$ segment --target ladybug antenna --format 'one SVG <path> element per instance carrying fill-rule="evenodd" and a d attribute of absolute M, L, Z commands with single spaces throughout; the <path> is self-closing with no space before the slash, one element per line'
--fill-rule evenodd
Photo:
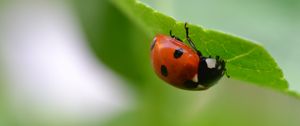
<path fill-rule="evenodd" d="M 184 27 L 186 31 L 186 38 L 191 47 L 196 51 L 198 51 L 193 42 L 189 36 L 189 28 L 187 26 L 188 23 L 186 21 Z"/>

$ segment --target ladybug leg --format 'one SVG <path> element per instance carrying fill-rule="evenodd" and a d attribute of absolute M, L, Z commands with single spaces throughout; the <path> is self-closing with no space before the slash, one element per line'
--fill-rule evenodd
<path fill-rule="evenodd" d="M 224 69 L 225 74 L 227 78 L 230 78 L 230 75 L 228 73 L 226 69 Z"/>
<path fill-rule="evenodd" d="M 172 38 L 175 38 L 175 35 L 172 34 L 172 30 L 170 30 L 169 33 Z"/>
<path fill-rule="evenodd" d="M 226 66 L 224 69 L 225 74 L 227 78 L 230 78 L 230 76 L 227 71 Z M 226 63 L 223 59 L 224 65 Z M 219 56 L 216 57 L 219 58 Z"/>
<path fill-rule="evenodd" d="M 184 27 L 186 31 L 186 38 L 192 48 L 197 51 L 199 52 L 201 51 L 198 51 L 193 42 L 189 36 L 189 28 L 187 27 L 187 23 L 186 21 Z"/>
<path fill-rule="evenodd" d="M 198 56 L 202 56 L 202 53 L 198 50 L 189 36 L 189 28 L 187 26 L 188 23 L 186 21 L 184 27 L 186 31 L 186 38 L 191 47 L 196 51 L 197 51 Z"/>
<path fill-rule="evenodd" d="M 201 52 L 197 50 L 197 52 L 198 56 L 202 56 L 202 53 Z"/>
<path fill-rule="evenodd" d="M 226 67 L 225 69 L 225 65 L 224 66 L 224 73 L 228 79 L 229 77 L 230 79 L 230 75 L 228 73 Z M 223 62 L 225 64 L 226 62 L 224 60 L 220 59 L 220 56 L 216 56 L 216 58 L 217 62 L 218 60 L 222 60 L 222 64 Z"/>
<path fill-rule="evenodd" d="M 179 41 L 182 42 L 182 40 L 174 35 L 172 34 L 172 30 L 170 30 L 169 33 L 172 38 L 174 38 Z"/>

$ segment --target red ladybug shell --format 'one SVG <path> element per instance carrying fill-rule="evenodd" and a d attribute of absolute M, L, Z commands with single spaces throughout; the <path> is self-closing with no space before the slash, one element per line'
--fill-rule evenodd
<path fill-rule="evenodd" d="M 151 54 L 152 64 L 154 68 L 155 73 L 162 79 L 167 82 L 176 87 L 186 89 L 185 84 L 186 82 L 193 81 L 193 79 L 197 79 L 198 70 L 200 58 L 196 51 L 182 42 L 176 39 L 169 36 L 163 35 L 157 35 L 154 39 L 154 40 L 151 47 Z"/>

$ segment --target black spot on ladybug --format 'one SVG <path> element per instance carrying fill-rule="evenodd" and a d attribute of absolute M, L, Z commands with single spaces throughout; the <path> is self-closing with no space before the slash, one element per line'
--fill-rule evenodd
<path fill-rule="evenodd" d="M 168 76 L 168 71 L 166 66 L 165 65 L 161 65 L 161 74 L 166 77 Z"/>
<path fill-rule="evenodd" d="M 174 58 L 176 58 L 176 59 L 181 57 L 183 54 L 183 49 L 181 48 L 179 48 L 175 50 L 174 53 Z"/>
<path fill-rule="evenodd" d="M 151 51 L 153 49 L 156 43 L 156 39 L 155 37 L 151 45 Z"/>
<path fill-rule="evenodd" d="M 187 82 L 186 80 L 184 84 L 185 88 L 190 89 L 194 89 L 198 87 L 198 83 L 195 82 L 191 80 L 187 80 Z"/>

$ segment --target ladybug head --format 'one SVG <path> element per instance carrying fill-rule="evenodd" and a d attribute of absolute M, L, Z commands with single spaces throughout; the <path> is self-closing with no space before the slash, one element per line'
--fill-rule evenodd
<path fill-rule="evenodd" d="M 214 84 L 216 82 L 224 75 L 226 70 L 225 65 L 225 61 L 221 59 L 217 56 L 216 58 L 206 57 L 201 57 L 201 60 L 199 64 L 198 71 L 198 79 L 200 84 L 206 88 L 208 88 Z"/>

